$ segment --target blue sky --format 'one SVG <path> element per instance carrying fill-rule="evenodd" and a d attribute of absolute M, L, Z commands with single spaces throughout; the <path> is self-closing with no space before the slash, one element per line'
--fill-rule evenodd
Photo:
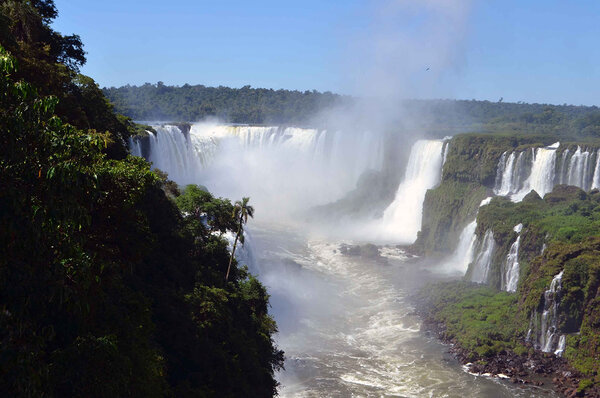
<path fill-rule="evenodd" d="M 64 34 L 78 33 L 84 42 L 88 61 L 82 72 L 94 78 L 102 86 L 163 82 L 180 85 L 185 83 L 239 87 L 248 84 L 256 87 L 327 90 L 361 96 L 372 87 L 383 87 L 397 92 L 400 97 L 481 99 L 515 101 L 600 105 L 600 0 L 566 0 L 479 0 L 467 1 L 433 0 L 346 0 L 263 1 L 221 0 L 203 1 L 183 0 L 161 1 L 105 0 L 101 2 L 55 0 L 60 14 L 53 27 Z"/>

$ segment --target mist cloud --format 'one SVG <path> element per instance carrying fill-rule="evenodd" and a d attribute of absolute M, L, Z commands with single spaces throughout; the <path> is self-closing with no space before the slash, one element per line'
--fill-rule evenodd
<path fill-rule="evenodd" d="M 350 39 L 348 50 L 347 75 L 350 79 L 348 87 L 362 97 L 379 99 L 396 100 L 412 97 L 429 97 L 441 94 L 440 88 L 441 79 L 458 71 L 464 62 L 464 50 L 463 45 L 467 30 L 467 24 L 471 9 L 472 1 L 440 0 L 388 0 L 374 3 L 367 12 L 368 22 L 365 29 Z"/>

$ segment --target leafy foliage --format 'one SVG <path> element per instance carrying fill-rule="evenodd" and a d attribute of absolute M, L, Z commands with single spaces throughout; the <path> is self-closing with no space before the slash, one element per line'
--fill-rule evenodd
<path fill-rule="evenodd" d="M 244 241 L 244 236 L 243 225 L 247 223 L 248 217 L 253 217 L 254 213 L 254 209 L 252 206 L 248 205 L 249 199 L 248 197 L 244 197 L 241 201 L 236 201 L 234 206 L 232 215 L 234 220 L 237 224 L 237 229 L 235 238 L 230 257 L 230 259 L 225 278 L 228 281 L 232 262 L 234 258 L 237 244 L 239 240 L 243 245 Z"/>
<path fill-rule="evenodd" d="M 86 61 L 83 45 L 78 35 L 63 35 L 51 29 L 51 23 L 59 14 L 52 0 L 0 0 L 0 44 L 15 57 L 19 64 L 19 69 L 14 72 L 15 78 L 25 80 L 34 86 L 42 96 L 54 96 L 59 100 L 55 107 L 55 112 L 64 121 L 80 129 L 94 129 L 100 132 L 106 132 L 110 138 L 104 151 L 114 158 L 124 158 L 127 154 L 124 139 L 136 132 L 138 128 L 129 118 L 114 114 L 112 105 L 106 99 L 97 84 L 89 77 L 79 74 L 79 69 Z"/>
<path fill-rule="evenodd" d="M 128 396 L 273 396 L 276 392 L 275 370 L 282 366 L 283 356 L 271 340 L 277 326 L 267 312 L 269 298 L 263 286 L 234 261 L 229 283 L 222 278 L 230 258 L 227 243 L 220 235 L 238 226 L 231 218 L 232 205 L 205 192 L 195 200 L 209 222 L 198 222 L 197 213 L 182 213 L 187 208 L 183 199 L 181 211 L 172 200 L 180 192 L 163 174 L 151 171 L 148 163 L 141 158 L 116 156 L 109 150 L 118 136 L 113 131 L 100 133 L 90 124 L 83 130 L 66 123 L 56 113 L 69 96 L 59 89 L 56 96 L 41 95 L 72 72 L 73 65 L 65 65 L 59 56 L 46 53 L 47 67 L 63 76 L 47 75 L 48 84 L 39 90 L 22 78 L 34 73 L 37 52 L 26 46 L 46 46 L 36 34 L 36 29 L 44 30 L 56 13 L 52 0 L 1 2 L 0 18 L 12 21 L 8 33 L 19 60 L 0 46 L 0 226 L 0 396 L 78 396 L 101 397 Z M 117 120 L 104 97 L 92 80 L 79 76 L 76 81 L 85 116 L 102 124 Z M 17 66 L 27 64 L 23 74 Z"/>

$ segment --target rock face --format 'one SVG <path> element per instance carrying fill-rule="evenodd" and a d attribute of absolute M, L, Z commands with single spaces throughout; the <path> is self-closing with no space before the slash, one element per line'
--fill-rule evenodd
<path fill-rule="evenodd" d="M 554 138 L 547 136 L 512 136 L 485 134 L 463 134 L 455 137 L 450 141 L 443 168 L 441 182 L 438 187 L 427 192 L 423 207 L 422 229 L 414 246 L 423 254 L 432 255 L 448 254 L 456 247 L 461 231 L 474 220 L 483 199 L 493 195 L 497 182 L 498 166 L 500 158 L 506 153 L 516 148 L 524 149 L 540 146 L 540 142 L 550 146 Z"/>
<path fill-rule="evenodd" d="M 441 330 L 440 336 L 454 344 L 456 353 L 463 362 L 472 362 L 471 371 L 478 373 L 504 374 L 516 382 L 540 382 L 524 375 L 551 374 L 558 390 L 566 396 L 599 396 L 600 374 L 600 191 L 600 157 L 597 146 L 577 144 L 552 145 L 552 137 L 525 138 L 464 135 L 451 140 L 439 187 L 427 192 L 424 204 L 422 230 L 412 249 L 417 253 L 431 255 L 447 255 L 453 251 L 465 227 L 476 221 L 473 251 L 465 279 L 480 285 L 456 285 L 456 289 L 438 297 L 433 312 L 425 316 Z M 477 298 L 461 296 L 460 290 L 484 288 L 488 289 Z M 473 317 L 454 318 L 449 312 L 476 311 Z M 467 344 L 469 340 L 489 342 L 485 347 Z M 445 328 L 445 321 L 453 326 L 450 334 Z M 526 192 L 528 186 L 540 189 L 542 194 L 533 190 Z M 495 335 L 488 327 L 495 323 Z M 491 202 L 481 200 L 492 195 Z"/>
<path fill-rule="evenodd" d="M 414 246 L 422 254 L 448 254 L 456 247 L 458 237 L 463 229 L 475 219 L 479 205 L 482 199 L 489 196 L 505 196 L 517 201 L 532 200 L 531 195 L 543 196 L 559 185 L 576 186 L 585 191 L 600 188 L 600 151 L 597 144 L 561 144 L 556 138 L 549 135 L 539 136 L 514 136 L 483 134 L 463 134 L 453 138 L 447 148 L 441 182 L 438 187 L 427 192 L 423 208 L 422 229 Z"/>
<path fill-rule="evenodd" d="M 369 244 L 358 245 L 354 245 L 344 244 L 340 245 L 339 249 L 341 254 L 348 256 L 352 256 L 361 257 L 367 259 L 374 260 L 381 263 L 387 263 L 387 259 L 380 254 L 379 247 L 373 244 L 367 243 Z"/>
<path fill-rule="evenodd" d="M 473 374 L 484 375 L 510 380 L 510 382 L 535 386 L 551 386 L 564 397 L 600 397 L 600 385 L 593 382 L 583 373 L 572 366 L 566 359 L 534 349 L 532 345 L 528 344 L 529 351 L 518 354 L 511 350 L 503 350 L 491 356 L 481 356 L 462 346 L 459 340 L 447 331 L 446 323 L 438 321 L 432 308 L 421 301 L 416 300 L 417 314 L 421 316 L 423 322 L 421 328 L 426 333 L 431 333 L 444 342 L 451 345 L 450 352 L 465 366 L 465 370 Z"/>

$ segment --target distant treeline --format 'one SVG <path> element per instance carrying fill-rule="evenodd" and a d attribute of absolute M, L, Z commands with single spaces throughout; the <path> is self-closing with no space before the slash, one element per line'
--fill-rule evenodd
<path fill-rule="evenodd" d="M 314 124 L 315 117 L 321 112 L 337 106 L 350 106 L 356 99 L 328 92 L 280 90 L 257 88 L 246 86 L 238 89 L 226 87 L 208 87 L 201 85 L 168 86 L 160 82 L 156 84 L 147 83 L 141 86 L 130 86 L 103 88 L 104 93 L 114 105 L 116 111 L 137 120 L 197 121 L 213 116 L 230 123 L 257 124 L 285 124 L 304 125 Z M 425 129 L 435 131 L 453 129 L 461 131 L 468 131 L 552 134 L 579 138 L 600 136 L 600 109 L 595 106 L 558 105 L 496 102 L 471 100 L 407 100 L 398 105 L 406 115 L 411 115 Z"/>
<path fill-rule="evenodd" d="M 435 130 L 452 128 L 467 131 L 536 134 L 550 134 L 567 138 L 579 139 L 600 137 L 600 109 L 596 106 L 554 105 L 545 104 L 511 103 L 469 100 L 409 100 L 404 103 L 406 110 L 422 117 L 422 125 L 429 130 Z"/>
<path fill-rule="evenodd" d="M 104 93 L 115 106 L 117 112 L 127 115 L 137 120 L 196 121 L 211 117 L 216 117 L 222 120 L 233 123 L 257 124 L 274 123 L 305 124 L 319 111 L 333 106 L 341 101 L 344 97 L 330 92 L 278 90 L 258 88 L 247 86 L 238 89 L 226 87 L 208 87 L 201 85 L 168 86 L 159 81 L 156 85 L 148 83 L 141 86 L 129 86 L 104 88 Z"/>

